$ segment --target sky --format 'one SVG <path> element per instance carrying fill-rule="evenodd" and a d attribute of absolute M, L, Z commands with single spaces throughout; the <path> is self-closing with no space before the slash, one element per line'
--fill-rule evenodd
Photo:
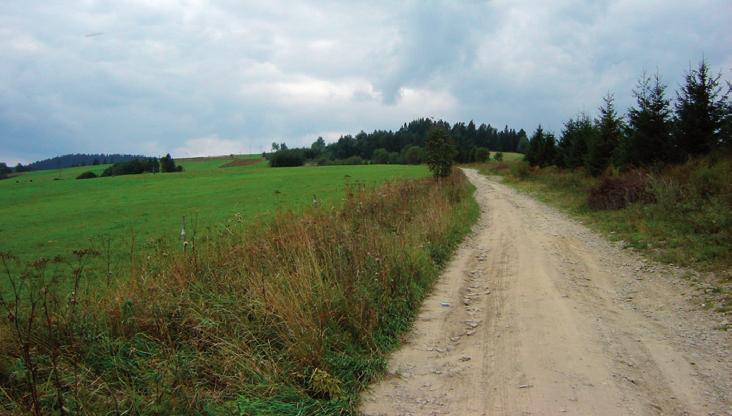
<path fill-rule="evenodd" d="M 368 1 L 114 0 L 46 1 L 4 0 L 0 3 L 0 161 L 26 163 L 66 153 L 129 153 L 178 157 L 262 152 L 274 141 L 307 146 L 320 136 L 331 142 L 343 134 L 380 129 L 398 129 L 403 123 L 421 116 L 489 124 L 533 131 L 538 124 L 558 134 L 564 121 L 582 111 L 594 116 L 605 94 L 612 93 L 621 112 L 633 104 L 632 91 L 642 72 L 660 72 L 673 99 L 686 71 L 704 58 L 726 81 L 732 78 L 732 0 L 624 0 Z"/>

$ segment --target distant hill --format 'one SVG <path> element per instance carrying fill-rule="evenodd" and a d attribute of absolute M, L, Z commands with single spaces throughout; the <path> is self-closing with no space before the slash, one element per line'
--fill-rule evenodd
<path fill-rule="evenodd" d="M 30 163 L 27 167 L 33 170 L 42 170 L 66 168 L 71 167 L 92 165 L 99 164 L 109 164 L 129 161 L 135 159 L 147 158 L 147 156 L 126 154 L 68 154 Z"/>

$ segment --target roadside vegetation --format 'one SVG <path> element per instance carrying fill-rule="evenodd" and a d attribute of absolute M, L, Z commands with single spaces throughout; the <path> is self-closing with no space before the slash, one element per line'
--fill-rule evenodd
<path fill-rule="evenodd" d="M 720 300 L 708 305 L 724 312 L 732 310 L 732 194 L 732 104 L 729 99 L 730 85 L 721 85 L 720 76 L 712 74 L 704 61 L 688 73 L 673 105 L 666 95 L 666 87 L 658 76 L 642 76 L 634 93 L 637 103 L 624 118 L 618 115 L 611 95 L 606 96 L 595 121 L 583 114 L 566 122 L 558 143 L 553 134 L 539 127 L 532 136 L 524 161 L 504 162 L 493 161 L 479 166 L 483 173 L 503 175 L 509 183 L 551 204 L 567 210 L 607 235 L 664 262 L 713 272 L 716 287 L 712 290 L 721 294 Z"/>
<path fill-rule="evenodd" d="M 302 213 L 282 213 L 270 221 L 251 223 L 236 215 L 214 233 L 183 250 L 162 243 L 132 258 L 124 283 L 104 289 L 96 263 L 104 262 L 102 253 L 93 248 L 76 250 L 70 258 L 37 258 L 23 272 L 13 273 L 14 256 L 4 251 L 0 256 L 12 289 L 0 302 L 0 411 L 15 414 L 158 414 L 259 415 L 354 414 L 359 391 L 385 366 L 384 354 L 397 346 L 399 334 L 406 330 L 438 272 L 477 217 L 479 211 L 467 179 L 459 172 L 438 181 L 424 178 L 390 183 L 375 189 L 357 183 L 348 187 L 342 205 L 314 204 Z"/>

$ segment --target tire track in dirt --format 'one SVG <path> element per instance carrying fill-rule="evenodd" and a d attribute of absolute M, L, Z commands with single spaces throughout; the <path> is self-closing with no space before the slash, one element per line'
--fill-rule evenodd
<path fill-rule="evenodd" d="M 732 415 L 732 361 L 730 357 L 731 339 L 729 333 L 714 329 L 719 317 L 693 307 L 679 272 L 657 265 L 648 268 L 648 262 L 611 244 L 560 213 L 472 170 L 465 171 L 474 184 L 482 215 L 471 236 L 463 244 L 424 303 L 414 327 L 399 350 L 390 357 L 388 375 L 364 394 L 361 411 L 369 415 Z"/>

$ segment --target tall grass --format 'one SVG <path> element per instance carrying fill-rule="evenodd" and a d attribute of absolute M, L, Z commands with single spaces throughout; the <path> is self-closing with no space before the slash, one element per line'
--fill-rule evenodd
<path fill-rule="evenodd" d="M 28 287 L 10 299 L 4 299 L 0 338 L 0 410 L 12 413 L 63 414 L 353 414 L 359 391 L 384 367 L 384 353 L 397 346 L 399 334 L 406 330 L 440 268 L 479 214 L 469 183 L 460 172 L 439 183 L 423 180 L 390 183 L 373 192 L 351 187 L 342 209 L 314 208 L 301 215 L 283 214 L 270 223 L 251 227 L 232 219 L 220 234 L 188 248 L 185 254 L 163 245 L 132 263 L 129 282 L 105 292 L 83 291 L 84 263 L 97 253 L 80 251 L 71 273 L 47 260 L 19 276 L 9 274 L 8 279 Z M 78 280 L 73 293 L 54 291 L 57 282 L 72 275 Z M 6 252 L 3 261 L 13 261 Z"/>

